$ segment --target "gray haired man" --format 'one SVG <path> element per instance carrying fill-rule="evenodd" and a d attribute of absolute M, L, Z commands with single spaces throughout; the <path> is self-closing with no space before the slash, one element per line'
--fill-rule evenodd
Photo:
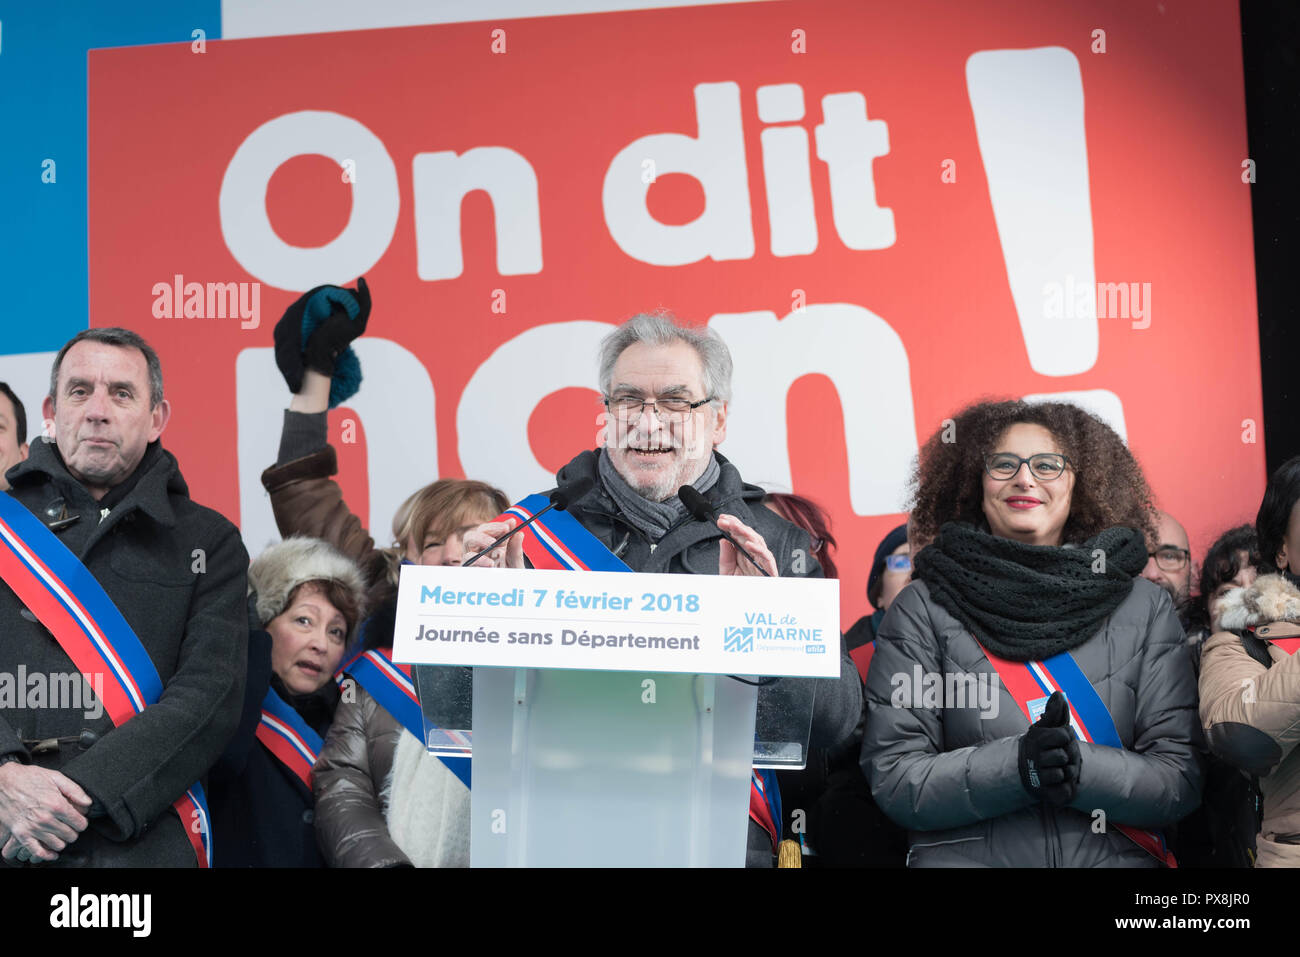
<path fill-rule="evenodd" d="M 763 489 L 744 483 L 736 467 L 715 450 L 725 438 L 731 392 L 732 358 L 723 340 L 710 330 L 685 327 L 666 314 L 639 314 L 623 323 L 601 343 L 599 377 L 606 415 L 603 447 L 582 452 L 556 474 L 559 486 L 584 478 L 592 480 L 591 490 L 567 509 L 580 523 L 634 571 L 695 574 L 760 575 L 759 569 L 737 552 L 712 523 L 695 520 L 677 498 L 679 488 L 690 483 L 720 511 L 718 522 L 773 576 L 822 577 L 808 534 L 762 505 Z M 839 682 L 818 682 L 810 745 L 831 748 L 852 733 L 861 712 L 861 691 L 855 668 L 844 653 Z M 772 866 L 772 839 L 751 819 L 748 859 L 751 866 Z M 478 552 L 512 527 L 512 521 L 481 525 L 464 536 L 465 554 Z M 480 560 L 498 567 L 525 568 L 520 535 Z"/>
<path fill-rule="evenodd" d="M 8 562 L 0 597 L 0 683 L 22 674 L 49 695 L 0 695 L 0 869 L 39 865 L 71 867 L 190 866 L 210 860 L 207 843 L 194 840 L 205 831 L 201 799 L 182 803 L 223 750 L 239 722 L 246 672 L 248 558 L 236 528 L 224 517 L 191 501 L 177 461 L 159 441 L 171 415 L 157 354 L 139 335 L 127 329 L 87 329 L 65 344 L 55 359 L 43 412 L 53 434 L 32 446 L 26 459 L 8 471 L 11 519 L 26 508 L 31 550 L 60 560 L 65 571 L 78 561 L 85 575 L 64 578 L 67 589 L 96 618 L 102 657 L 90 659 L 72 632 Z M 105 685 L 129 672 L 135 705 L 128 721 L 103 699 Z M 121 617 L 103 614 L 109 604 Z"/>

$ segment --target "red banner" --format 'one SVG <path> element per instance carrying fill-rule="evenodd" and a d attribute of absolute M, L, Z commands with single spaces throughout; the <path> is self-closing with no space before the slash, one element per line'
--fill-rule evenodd
<path fill-rule="evenodd" d="M 871 6 L 849 1 L 676 9 L 243 40 L 95 51 L 89 65 L 89 207 L 91 324 L 135 327 L 159 349 L 175 414 L 166 436 L 197 498 L 239 520 L 254 551 L 275 533 L 256 475 L 273 461 L 285 392 L 269 355 L 272 325 L 301 289 L 367 275 L 376 306 L 360 352 L 365 380 L 359 396 L 332 417 L 349 500 L 381 539 L 402 496 L 440 474 L 497 482 L 514 498 L 550 485 L 547 474 L 597 440 L 596 341 L 611 322 L 661 306 L 721 332 L 736 357 L 736 384 L 723 451 L 750 481 L 794 488 L 830 508 L 839 540 L 846 626 L 865 609 L 866 568 L 877 541 L 899 520 L 915 448 L 961 406 L 983 395 L 1076 395 L 1125 431 L 1162 505 L 1189 526 L 1195 549 L 1254 512 L 1264 480 L 1244 99 L 1237 8 L 1223 3 L 1057 5 L 1004 0 Z"/>

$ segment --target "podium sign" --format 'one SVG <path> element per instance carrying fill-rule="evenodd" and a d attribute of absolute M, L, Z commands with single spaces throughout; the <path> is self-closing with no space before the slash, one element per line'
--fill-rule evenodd
<path fill-rule="evenodd" d="M 471 862 L 473 866 L 738 866 L 745 862 L 751 766 L 800 767 L 805 758 L 816 678 L 840 678 L 839 583 L 829 580 L 403 566 L 393 647 L 395 660 L 414 665 L 430 750 L 464 753 L 472 739 Z M 733 675 L 768 675 L 762 688 Z M 472 685 L 472 716 L 463 706 Z"/>
<path fill-rule="evenodd" d="M 840 675 L 838 582 L 834 580 L 547 570 L 480 569 L 437 566 L 402 566 L 393 656 L 402 663 L 699 674 L 738 674 L 836 678 Z"/>

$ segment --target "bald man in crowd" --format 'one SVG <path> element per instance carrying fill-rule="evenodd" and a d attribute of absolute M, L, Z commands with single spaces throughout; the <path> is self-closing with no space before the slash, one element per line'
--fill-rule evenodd
<path fill-rule="evenodd" d="M 1188 535 L 1182 525 L 1168 513 L 1161 511 L 1158 514 L 1157 540 L 1150 548 L 1148 561 L 1142 573 L 1142 577 L 1160 586 L 1170 594 L 1180 620 L 1186 629 L 1188 623 L 1186 618 L 1191 589 L 1192 566 Z"/>

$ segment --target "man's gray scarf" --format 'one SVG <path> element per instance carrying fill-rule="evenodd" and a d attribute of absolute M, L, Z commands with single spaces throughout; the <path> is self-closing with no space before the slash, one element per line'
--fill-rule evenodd
<path fill-rule="evenodd" d="M 653 502 L 645 498 L 629 485 L 613 465 L 608 454 L 603 452 L 598 457 L 598 472 L 603 486 L 627 521 L 647 536 L 650 542 L 656 543 L 671 529 L 683 521 L 690 514 L 675 494 L 664 502 Z M 693 484 L 698 491 L 705 492 L 716 483 L 720 475 L 720 468 L 716 456 L 711 454 L 704 472 Z"/>

